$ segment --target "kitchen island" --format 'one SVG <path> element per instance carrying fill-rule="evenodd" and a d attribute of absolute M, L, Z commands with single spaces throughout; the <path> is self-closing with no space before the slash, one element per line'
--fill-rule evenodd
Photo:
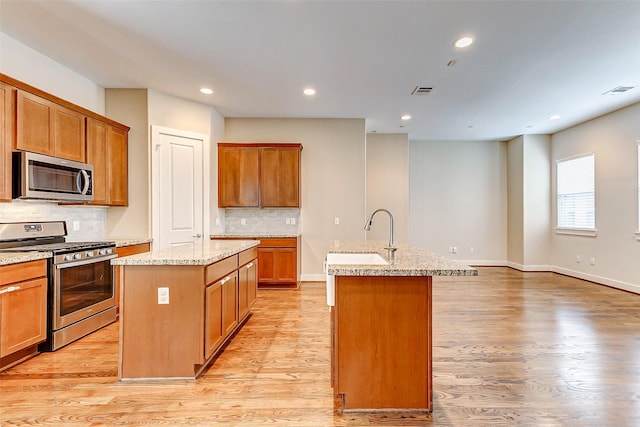
<path fill-rule="evenodd" d="M 432 276 L 477 276 L 477 270 L 410 245 L 400 244 L 391 258 L 382 241 L 366 241 L 346 242 L 338 241 L 330 247 L 326 262 L 327 284 L 327 302 L 330 307 L 331 325 L 332 386 L 336 395 L 342 395 L 343 410 L 433 410 L 432 371 Z"/>
<path fill-rule="evenodd" d="M 113 259 L 112 265 L 122 266 L 122 289 L 121 293 L 119 375 L 120 380 L 135 379 L 194 379 L 209 365 L 225 344 L 246 321 L 256 297 L 257 246 L 260 241 L 250 240 L 212 240 L 190 245 L 184 245 Z"/>

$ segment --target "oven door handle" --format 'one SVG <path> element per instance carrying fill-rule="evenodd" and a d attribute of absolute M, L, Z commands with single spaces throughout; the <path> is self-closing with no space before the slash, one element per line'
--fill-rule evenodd
<path fill-rule="evenodd" d="M 93 263 L 109 260 L 118 257 L 115 253 L 112 255 L 93 258 L 88 258 L 72 262 L 60 264 L 55 265 L 56 269 L 61 269 L 78 266 Z"/>

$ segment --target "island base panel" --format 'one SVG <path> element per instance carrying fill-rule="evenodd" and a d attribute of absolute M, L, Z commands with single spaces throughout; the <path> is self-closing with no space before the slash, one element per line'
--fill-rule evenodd
<path fill-rule="evenodd" d="M 199 365 L 205 362 L 203 356 L 196 357 L 203 353 L 203 344 L 200 339 L 202 335 L 203 283 L 204 272 L 202 266 L 125 266 L 120 326 L 121 330 L 120 359 L 120 379 L 195 378 Z M 169 291 L 169 304 L 158 304 L 158 287 L 166 287 Z"/>
<path fill-rule="evenodd" d="M 332 311 L 333 319 L 333 380 L 334 392 L 343 396 L 344 410 L 370 410 L 381 409 L 432 410 L 431 277 L 343 276 L 336 276 L 336 305 Z"/>

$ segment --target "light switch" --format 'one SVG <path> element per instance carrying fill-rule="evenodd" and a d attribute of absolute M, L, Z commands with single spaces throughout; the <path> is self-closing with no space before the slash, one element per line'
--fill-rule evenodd
<path fill-rule="evenodd" d="M 339 217 L 335 217 L 334 219 L 334 223 L 335 225 L 339 225 L 340 223 L 340 219 Z"/>

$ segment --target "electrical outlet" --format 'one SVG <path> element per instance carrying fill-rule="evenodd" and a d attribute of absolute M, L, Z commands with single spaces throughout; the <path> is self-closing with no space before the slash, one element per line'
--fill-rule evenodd
<path fill-rule="evenodd" d="M 161 305 L 168 305 L 169 303 L 169 288 L 167 287 L 159 287 L 158 290 L 158 304 Z"/>
<path fill-rule="evenodd" d="M 291 225 L 296 225 L 296 218 L 294 217 L 292 217 L 290 221 Z"/>
<path fill-rule="evenodd" d="M 581 257 L 580 255 L 576 255 L 575 259 L 576 263 L 581 263 Z"/>
<path fill-rule="evenodd" d="M 340 223 L 340 219 L 339 217 L 335 217 L 334 219 L 334 223 L 335 225 L 339 225 Z"/>
<path fill-rule="evenodd" d="M 80 225 L 79 221 L 73 221 L 73 230 L 76 231 L 80 230 Z"/>
<path fill-rule="evenodd" d="M 219 217 L 215 219 L 215 224 L 216 226 L 220 226 L 221 224 L 220 219 Z"/>
<path fill-rule="evenodd" d="M 456 246 L 453 246 L 453 253 L 456 254 L 458 249 Z"/>
<path fill-rule="evenodd" d="M 292 224 L 291 223 L 291 219 L 287 217 L 285 220 L 285 224 L 288 225 Z"/>
<path fill-rule="evenodd" d="M 246 219 L 247 218 L 241 218 L 241 225 L 245 225 L 247 224 Z"/>
<path fill-rule="evenodd" d="M 596 261 L 595 257 L 590 257 L 590 265 L 595 266 L 596 262 Z"/>
<path fill-rule="evenodd" d="M 469 250 L 470 253 L 474 253 L 475 251 L 474 247 L 470 247 Z"/>

